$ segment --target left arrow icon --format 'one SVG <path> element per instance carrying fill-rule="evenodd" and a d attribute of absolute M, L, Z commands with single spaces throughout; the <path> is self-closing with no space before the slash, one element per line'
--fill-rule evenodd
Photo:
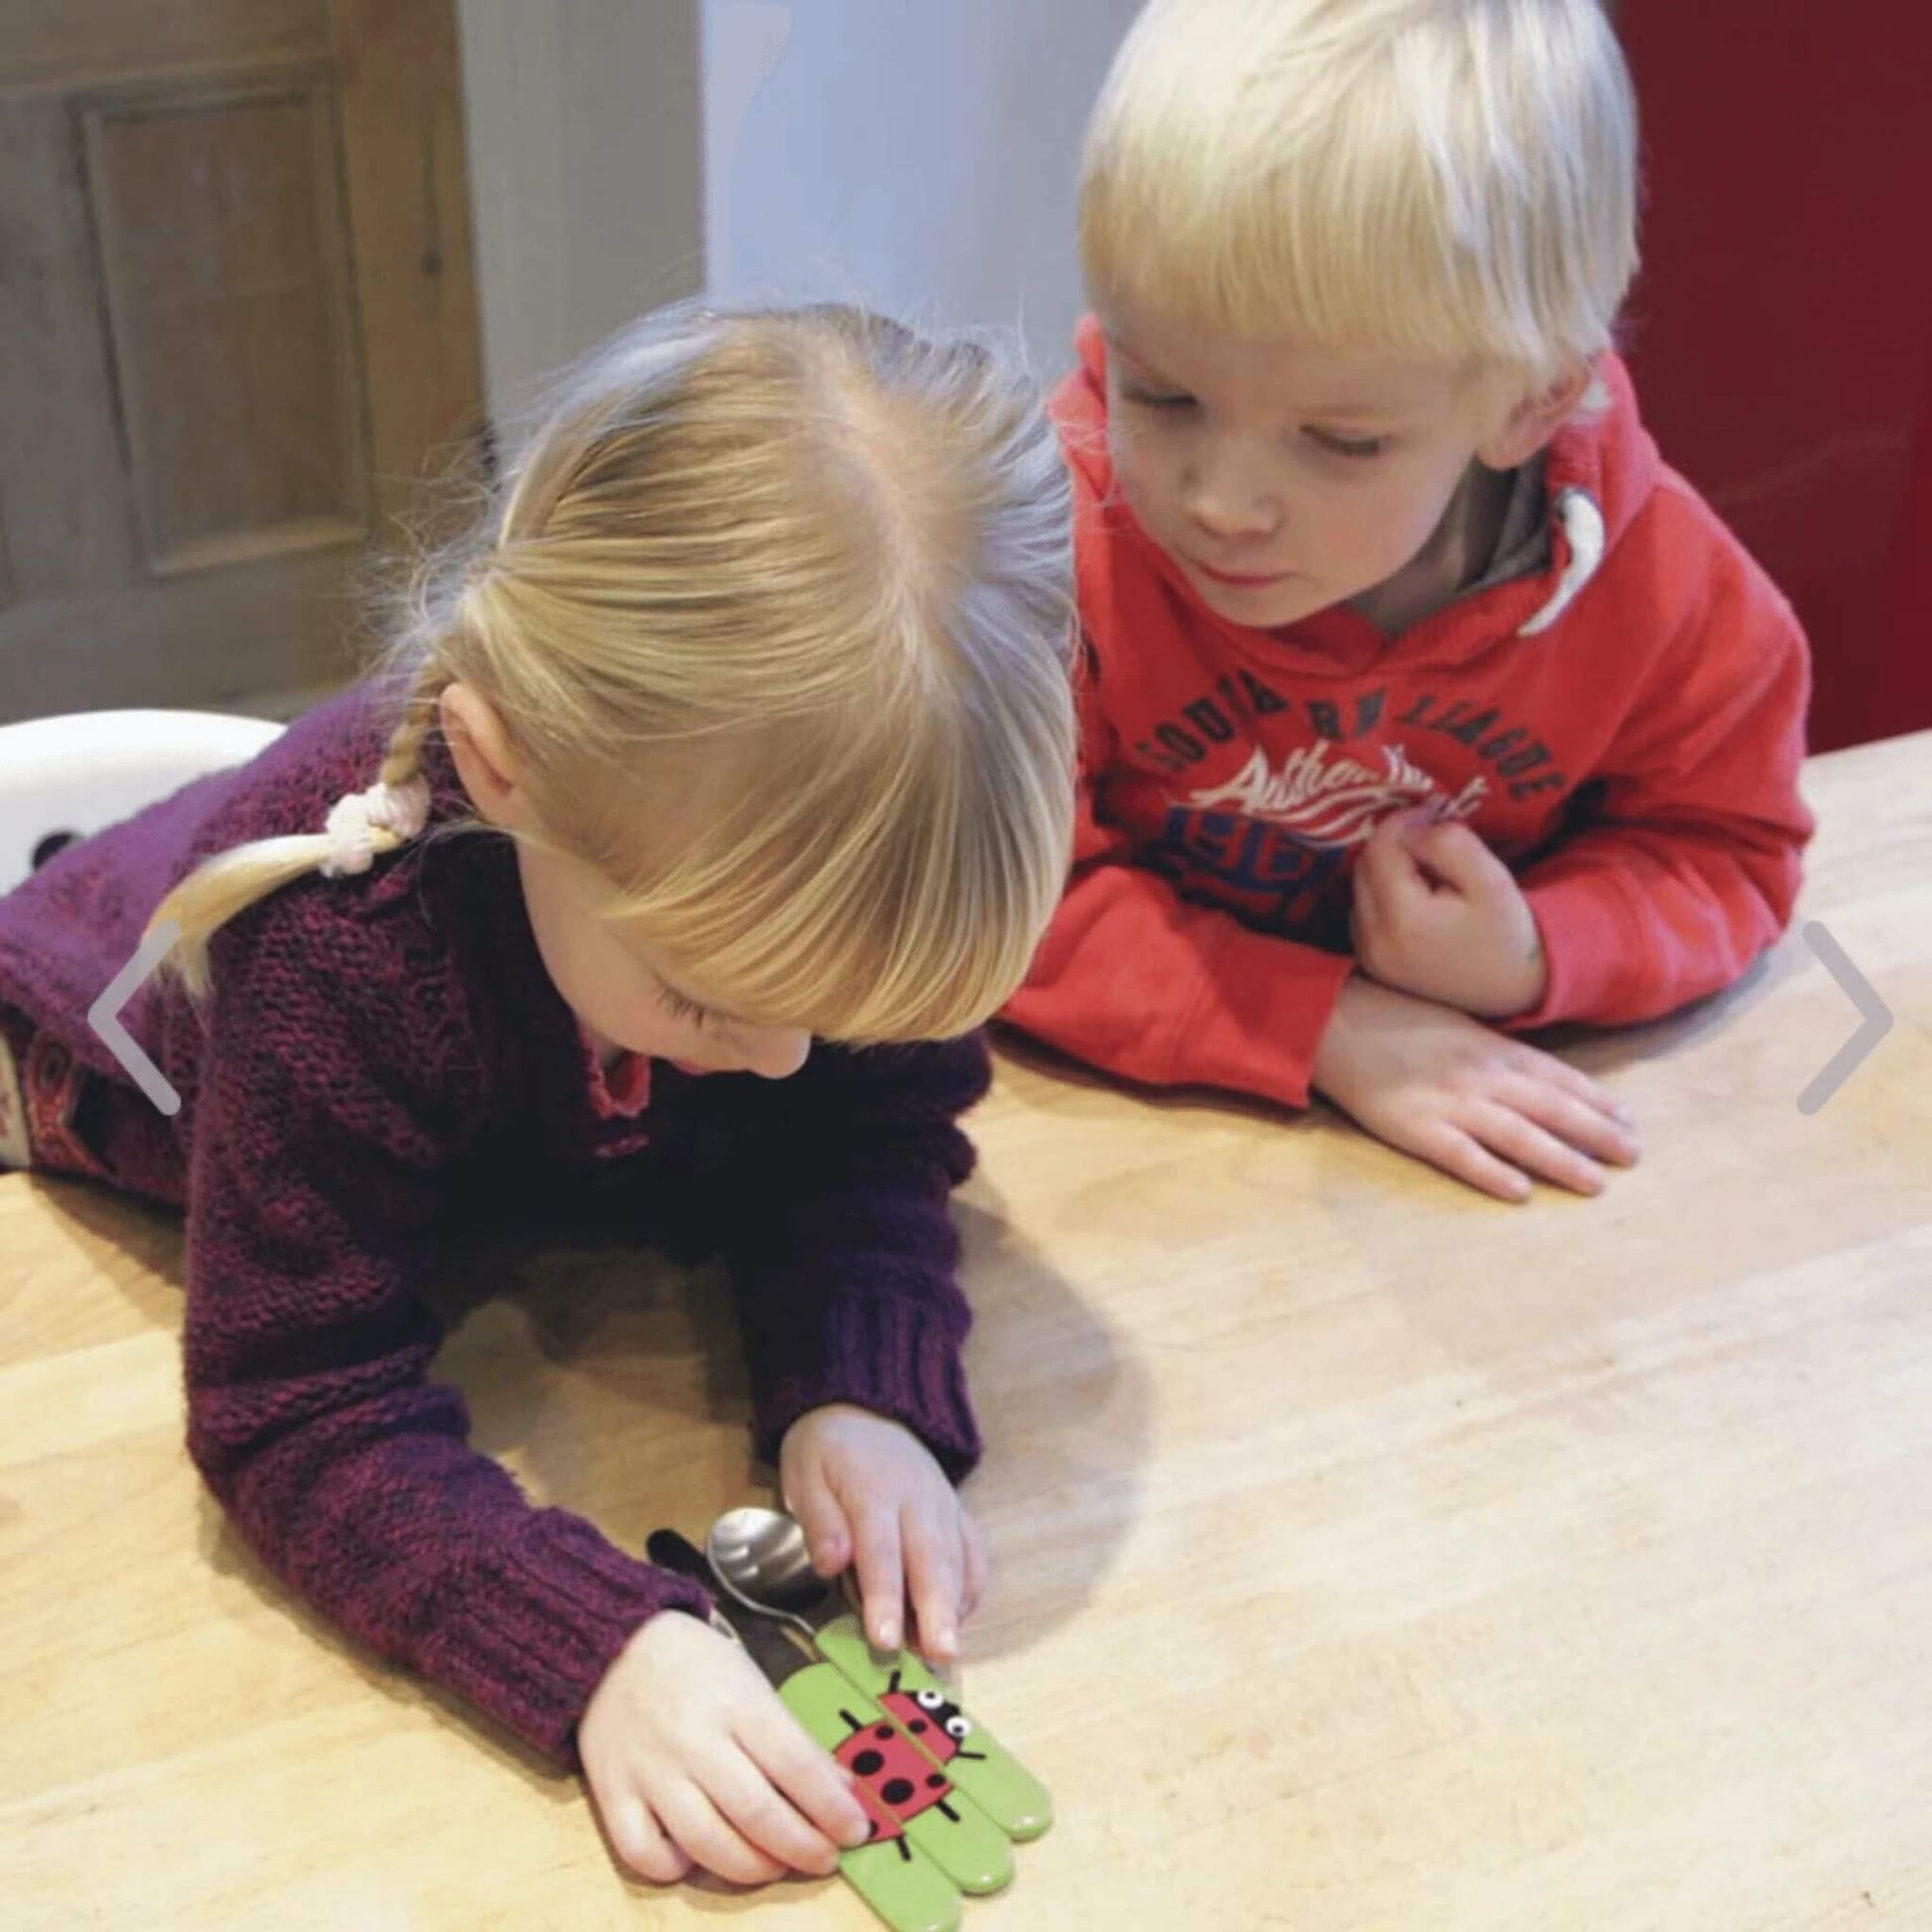
<path fill-rule="evenodd" d="M 124 966 L 87 1012 L 88 1024 L 159 1111 L 172 1117 L 181 1107 L 180 1095 L 123 1027 L 117 1016 L 182 937 L 180 921 L 168 920 L 148 933 L 133 958 Z"/>

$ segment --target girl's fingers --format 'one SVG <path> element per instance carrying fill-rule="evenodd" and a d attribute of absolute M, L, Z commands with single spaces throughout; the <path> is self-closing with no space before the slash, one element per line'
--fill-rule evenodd
<path fill-rule="evenodd" d="M 1444 1172 L 1486 1194 L 1511 1203 L 1521 1203 L 1529 1198 L 1533 1187 L 1527 1175 L 1498 1159 L 1460 1128 L 1443 1121 L 1434 1132 L 1419 1137 L 1413 1150 Z"/>
<path fill-rule="evenodd" d="M 855 1528 L 856 1566 L 867 1635 L 877 1649 L 897 1649 L 902 1641 L 904 1587 L 897 1509 L 876 1506 L 863 1514 Z"/>
<path fill-rule="evenodd" d="M 1499 1088 L 1496 1098 L 1589 1156 L 1622 1167 L 1634 1165 L 1641 1151 L 1636 1137 L 1625 1125 L 1566 1089 L 1541 1082 L 1525 1081 Z"/>
<path fill-rule="evenodd" d="M 1581 1194 L 1592 1196 L 1601 1192 L 1605 1181 L 1601 1168 L 1512 1107 L 1492 1102 L 1479 1105 L 1468 1122 L 1469 1131 L 1488 1148 L 1526 1170 Z"/>
<path fill-rule="evenodd" d="M 951 1664 L 958 1656 L 958 1627 L 963 1576 L 963 1554 L 957 1528 L 957 1509 L 949 1505 L 947 1513 L 953 1519 L 942 1529 L 917 1508 L 908 1510 L 902 1528 L 907 1593 L 914 1608 L 922 1653 L 931 1661 Z"/>
<path fill-rule="evenodd" d="M 815 1572 L 824 1578 L 841 1574 L 852 1561 L 852 1536 L 844 1513 L 815 1462 L 808 1461 L 788 1488 L 783 1499 L 788 1510 L 803 1526 Z"/>
<path fill-rule="evenodd" d="M 691 1859 L 669 1839 L 641 1798 L 632 1796 L 617 1803 L 605 1815 L 605 1822 L 614 1850 L 625 1867 L 653 1883 L 668 1884 L 681 1880 L 690 1869 Z"/>
<path fill-rule="evenodd" d="M 862 1845 L 870 1834 L 869 1818 L 832 1758 L 815 1743 L 781 1704 L 775 1699 L 761 1705 L 735 1728 L 736 1739 L 759 1770 L 813 1826 L 836 1845 Z"/>
<path fill-rule="evenodd" d="M 690 1860 L 728 1881 L 748 1885 L 766 1883 L 784 1874 L 785 1865 L 750 1844 L 719 1810 L 707 1793 L 684 1777 L 655 1796 L 654 1808 L 667 1833 Z"/>
<path fill-rule="evenodd" d="M 974 1614 L 983 1600 L 990 1581 L 990 1563 L 983 1535 L 971 1514 L 962 1508 L 960 1515 L 961 1530 L 964 1549 L 964 1582 L 961 1610 L 962 1621 Z"/>
<path fill-rule="evenodd" d="M 703 1774 L 705 1790 L 720 1813 L 753 1848 L 790 1868 L 819 1875 L 829 1874 L 836 1866 L 840 1846 L 801 1814 L 774 1786 L 757 1760 L 736 1742 L 707 1760 Z"/>

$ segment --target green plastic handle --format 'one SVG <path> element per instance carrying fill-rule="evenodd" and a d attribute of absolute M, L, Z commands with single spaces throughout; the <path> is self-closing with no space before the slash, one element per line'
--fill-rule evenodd
<path fill-rule="evenodd" d="M 815 1633 L 818 1650 L 846 1681 L 878 1701 L 916 1744 L 1012 1839 L 1025 1841 L 1040 1837 L 1052 1824 L 1052 1799 L 1038 1780 L 983 1726 L 953 1704 L 944 1686 L 910 1653 L 901 1651 L 882 1666 L 876 1659 L 857 1618 L 847 1615 L 832 1620 Z"/>
<path fill-rule="evenodd" d="M 829 1664 L 812 1664 L 785 1679 L 777 1693 L 811 1736 L 856 1776 L 859 1797 L 875 1824 L 875 1839 L 858 1851 L 901 1857 L 897 1845 L 919 1855 L 962 1891 L 978 1894 L 997 1891 L 1010 1882 L 1014 1870 L 1009 1837 L 915 1747 L 876 1704 Z"/>

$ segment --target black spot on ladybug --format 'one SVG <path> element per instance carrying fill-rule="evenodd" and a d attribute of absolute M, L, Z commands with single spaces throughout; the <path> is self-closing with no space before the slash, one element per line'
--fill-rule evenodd
<path fill-rule="evenodd" d="M 947 1781 L 942 1774 L 936 1772 L 928 1775 L 925 1781 L 928 1788 L 935 1789 L 943 1788 Z"/>
<path fill-rule="evenodd" d="M 904 1804 L 913 1794 L 915 1788 L 909 1780 L 902 1778 L 895 1778 L 888 1781 L 882 1788 L 881 1794 L 887 1803 L 893 1805 Z"/>
<path fill-rule="evenodd" d="M 883 1740 L 890 1740 L 894 1734 L 894 1727 L 889 1724 L 883 1724 L 875 1729 L 874 1735 Z"/>
<path fill-rule="evenodd" d="M 852 1769 L 862 1777 L 869 1777 L 877 1773 L 883 1766 L 885 1761 L 882 1753 L 869 1749 L 858 1753 L 852 1761 Z"/>
<path fill-rule="evenodd" d="M 868 1819 L 869 1830 L 868 1835 L 869 1840 L 876 1839 L 881 1828 L 880 1823 L 876 1818 Z"/>
<path fill-rule="evenodd" d="M 912 1720 L 907 1727 L 912 1734 L 922 1734 L 928 1727 L 924 1720 Z"/>

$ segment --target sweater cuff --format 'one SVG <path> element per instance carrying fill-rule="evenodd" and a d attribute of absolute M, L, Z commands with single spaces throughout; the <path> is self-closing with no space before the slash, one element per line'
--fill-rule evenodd
<path fill-rule="evenodd" d="M 431 1673 L 567 1769 L 577 1766 L 575 1728 L 605 1673 L 639 1626 L 662 1609 L 679 1609 L 708 1620 L 712 1599 L 696 1583 L 625 1556 L 588 1522 L 562 1509 L 534 1510 L 517 1534 L 461 1577 L 426 1661 Z"/>
<path fill-rule="evenodd" d="M 1299 1110 L 1309 1105 L 1315 1054 L 1355 961 L 1351 957 L 1250 931 L 1229 921 L 1224 941 L 1206 967 L 1203 997 L 1181 1023 L 1175 1040 L 1176 1078 L 1260 1096 Z"/>
<path fill-rule="evenodd" d="M 1543 999 L 1534 1009 L 1495 1024 L 1506 1034 L 1528 1032 L 1562 1022 L 1587 1020 L 1611 1011 L 1616 981 L 1628 953 L 1629 909 L 1623 889 L 1613 873 L 1591 870 L 1526 889 L 1525 895 L 1542 939 L 1549 974 Z"/>
<path fill-rule="evenodd" d="M 759 1378 L 754 1421 L 756 1448 L 761 1459 L 776 1464 L 784 1433 L 804 1413 L 833 1402 L 848 1402 L 904 1424 L 923 1440 L 952 1481 L 958 1482 L 979 1461 L 981 1441 L 969 1399 L 958 1339 L 943 1317 L 900 1297 L 852 1294 L 838 1299 L 809 1338 L 798 1330 L 773 1338 L 767 1359 L 786 1362 L 785 1373 Z"/>

